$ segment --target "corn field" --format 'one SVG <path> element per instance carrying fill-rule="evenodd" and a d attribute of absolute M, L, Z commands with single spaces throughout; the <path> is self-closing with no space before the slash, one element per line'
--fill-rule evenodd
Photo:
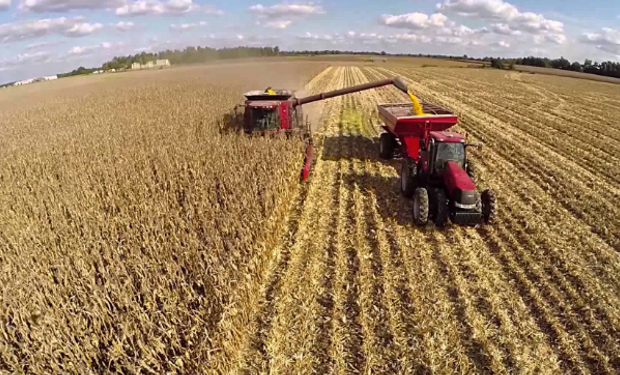
<path fill-rule="evenodd" d="M 278 75 L 255 77 L 266 67 L 191 68 L 134 74 L 125 78 L 74 87 L 65 97 L 39 93 L 50 98 L 35 105 L 17 94 L 0 93 L 0 359 L 0 373 L 21 373 L 417 374 L 424 373 L 614 374 L 620 371 L 620 212 L 616 203 L 619 197 L 620 93 L 614 84 L 486 69 L 414 68 L 400 64 L 325 67 L 317 63 L 288 62 L 278 65 Z M 399 160 L 379 160 L 376 103 L 408 101 L 394 88 L 381 88 L 324 101 L 319 132 L 315 134 L 317 156 L 309 184 L 298 185 L 303 149 L 302 140 L 252 137 L 221 131 L 221 120 L 241 99 L 242 91 L 276 85 L 304 85 L 308 93 L 325 91 L 393 76 L 403 75 L 421 99 L 448 107 L 460 116 L 457 130 L 485 146 L 469 155 L 476 163 L 476 184 L 498 193 L 498 220 L 493 226 L 422 228 L 413 225 L 411 201 L 400 196 L 398 185 Z"/>

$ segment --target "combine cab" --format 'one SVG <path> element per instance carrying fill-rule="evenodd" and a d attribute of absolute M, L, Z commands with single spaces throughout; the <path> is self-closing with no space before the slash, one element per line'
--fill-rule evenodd
<path fill-rule="evenodd" d="M 449 220 L 456 224 L 473 225 L 492 222 L 495 211 L 495 198 L 493 192 L 486 190 L 479 194 L 472 179 L 473 173 L 466 156 L 468 147 L 479 147 L 479 145 L 467 144 L 463 136 L 447 130 L 457 123 L 457 116 L 445 109 L 428 103 L 421 103 L 424 115 L 420 116 L 413 113 L 411 104 L 387 104 L 379 105 L 379 115 L 385 121 L 384 132 L 380 137 L 380 156 L 385 159 L 391 159 L 397 151 L 403 159 L 400 177 L 400 190 L 403 195 L 414 199 L 413 213 L 415 222 L 419 225 L 426 225 L 430 219 L 441 227 Z"/>

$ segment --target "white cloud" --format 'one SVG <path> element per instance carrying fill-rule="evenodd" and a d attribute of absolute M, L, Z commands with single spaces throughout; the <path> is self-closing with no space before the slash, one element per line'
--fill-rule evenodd
<path fill-rule="evenodd" d="M 493 33 L 504 35 L 522 35 L 521 31 L 511 29 L 509 25 L 501 23 L 496 23 L 491 25 L 491 29 Z"/>
<path fill-rule="evenodd" d="M 411 29 L 418 29 L 416 30 L 425 29 L 431 27 L 444 27 L 448 18 L 440 12 L 429 16 L 425 13 L 417 13 L 412 13 L 400 15 L 382 15 L 379 21 L 381 24 L 392 27 Z"/>
<path fill-rule="evenodd" d="M 495 47 L 506 48 L 510 48 L 511 46 L 510 44 L 502 40 L 503 41 L 495 42 L 497 43 L 493 43 L 489 46 Z"/>
<path fill-rule="evenodd" d="M 11 0 L 0 0 L 0 11 L 4 11 L 9 9 L 11 4 Z"/>
<path fill-rule="evenodd" d="M 91 34 L 100 30 L 103 26 L 99 23 L 92 24 L 84 22 L 83 18 L 79 17 L 69 19 L 64 17 L 52 19 L 29 20 L 13 22 L 0 25 L 0 43 L 10 42 L 30 39 L 50 34 L 59 34 L 71 37 L 79 37 Z"/>
<path fill-rule="evenodd" d="M 334 39 L 333 36 L 326 34 L 315 34 L 310 32 L 306 32 L 306 33 L 297 37 L 298 39 L 305 40 L 317 40 L 330 41 Z"/>
<path fill-rule="evenodd" d="M 27 45 L 24 49 L 27 51 L 38 50 L 44 47 L 49 47 L 58 45 L 61 42 L 57 41 L 45 41 L 47 42 L 32 43 Z"/>
<path fill-rule="evenodd" d="M 270 28 L 281 29 L 285 29 L 289 27 L 292 23 L 292 21 L 289 20 L 285 21 L 274 21 L 268 22 L 264 25 Z"/>
<path fill-rule="evenodd" d="M 206 26 L 207 24 L 206 22 L 202 21 L 198 23 L 190 23 L 174 24 L 170 24 L 170 29 L 174 31 L 181 31 L 179 32 L 191 30 L 202 26 Z"/>
<path fill-rule="evenodd" d="M 545 42 L 548 42 L 556 44 L 565 44 L 567 40 L 567 37 L 563 34 L 544 34 L 540 35 L 534 35 L 533 39 L 535 44 L 539 45 Z"/>
<path fill-rule="evenodd" d="M 254 5 L 249 7 L 249 11 L 262 17 L 267 17 L 274 18 L 292 16 L 304 16 L 322 14 L 326 13 L 322 5 L 311 2 L 306 3 L 283 3 L 270 6 L 265 6 L 261 4 Z"/>
<path fill-rule="evenodd" d="M 36 51 L 38 52 L 21 54 L 8 58 L 0 58 L 0 72 L 7 71 L 22 69 L 25 67 L 37 67 L 37 76 L 41 76 L 38 68 L 41 64 L 45 64 L 51 61 L 51 53 L 47 51 Z M 17 80 L 9 72 L 12 81 Z M 22 79 L 26 77 L 22 77 Z"/>
<path fill-rule="evenodd" d="M 437 5 L 437 9 L 454 12 L 459 15 L 467 17 L 473 17 L 490 20 L 501 21 L 506 22 L 511 29 L 535 33 L 542 33 L 546 32 L 555 33 L 564 33 L 564 26 L 562 22 L 546 19 L 543 15 L 530 12 L 520 12 L 515 5 L 499 0 L 446 0 L 442 3 Z"/>
<path fill-rule="evenodd" d="M 119 31 L 124 32 L 128 31 L 134 28 L 134 26 L 135 26 L 133 22 L 128 22 L 120 21 L 117 23 L 112 25 L 115 29 Z"/>
<path fill-rule="evenodd" d="M 460 26 L 446 27 L 438 29 L 437 33 L 441 35 L 450 36 L 448 35 L 459 37 L 463 37 L 486 32 L 486 30 L 474 30 L 468 27 L 463 25 L 458 25 Z"/>
<path fill-rule="evenodd" d="M 442 4 L 438 4 L 436 9 L 443 10 L 449 10 L 454 12 L 461 16 L 470 17 L 476 17 L 488 19 L 503 20 L 511 19 L 515 17 L 520 13 L 516 7 L 501 0 L 447 0 Z"/>
<path fill-rule="evenodd" d="M 6 70 L 11 68 L 20 66 L 26 64 L 39 63 L 43 63 L 49 61 L 51 56 L 50 52 L 46 51 L 39 51 L 37 52 L 20 54 L 16 56 L 6 59 L 0 59 L 0 70 Z"/>
<path fill-rule="evenodd" d="M 595 33 L 584 33 L 581 40 L 583 43 L 590 44 L 594 45 L 597 49 L 620 56 L 620 30 L 610 28 L 602 28 L 601 32 Z"/>
<path fill-rule="evenodd" d="M 89 24 L 91 23 L 76 23 L 71 27 L 64 31 L 63 34 L 70 37 L 80 37 L 84 36 L 89 35 L 102 29 L 102 23 Z"/>
<path fill-rule="evenodd" d="M 88 46 L 82 46 L 84 47 L 78 46 L 72 47 L 68 52 L 68 56 L 83 56 L 88 55 L 98 50 L 102 49 L 106 50 L 110 49 L 114 47 L 123 47 L 124 43 L 120 42 L 116 43 L 108 42 L 102 42 L 101 44 Z"/>
<path fill-rule="evenodd" d="M 437 36 L 439 37 L 435 37 L 433 41 L 436 43 L 445 44 L 463 44 L 463 39 L 459 37 L 451 37 Z"/>
<path fill-rule="evenodd" d="M 124 0 L 44 0 L 21 0 L 20 9 L 28 11 L 40 13 L 47 12 L 66 12 L 71 10 L 84 9 L 97 9 L 114 8 L 120 6 L 124 3 Z"/>
<path fill-rule="evenodd" d="M 406 41 L 410 42 L 427 44 L 432 42 L 432 38 L 428 37 L 428 36 L 412 34 L 397 34 L 389 37 L 387 38 L 394 39 L 395 39 L 399 41 Z"/>
<path fill-rule="evenodd" d="M 165 2 L 156 0 L 140 0 L 134 2 L 128 3 L 116 9 L 115 13 L 120 16 L 162 15 L 181 15 L 200 10 L 201 9 L 200 5 L 194 4 L 192 0 L 169 0 Z M 213 14 L 219 14 L 217 10 L 209 5 L 202 9 L 206 12 L 213 12 Z"/>

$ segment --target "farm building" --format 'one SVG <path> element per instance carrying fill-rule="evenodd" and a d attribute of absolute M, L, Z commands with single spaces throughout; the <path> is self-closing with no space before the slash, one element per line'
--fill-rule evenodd
<path fill-rule="evenodd" d="M 170 66 L 170 63 L 168 59 L 159 59 L 161 60 L 157 60 L 155 65 L 158 67 L 163 67 Z"/>
<path fill-rule="evenodd" d="M 133 62 L 131 69 L 134 70 L 140 70 L 141 68 L 141 64 L 136 62 L 134 64 Z"/>
<path fill-rule="evenodd" d="M 155 66 L 153 61 L 148 61 L 147 63 L 142 66 L 142 68 L 146 69 L 150 69 L 154 67 Z"/>
<path fill-rule="evenodd" d="M 24 80 L 15 82 L 14 85 L 15 86 L 19 86 L 33 83 L 34 81 L 35 80 L 31 78 L 31 79 Z"/>
<path fill-rule="evenodd" d="M 42 77 L 42 80 L 45 81 L 49 81 L 56 80 L 58 79 L 57 75 L 53 75 L 51 76 L 46 76 Z"/>

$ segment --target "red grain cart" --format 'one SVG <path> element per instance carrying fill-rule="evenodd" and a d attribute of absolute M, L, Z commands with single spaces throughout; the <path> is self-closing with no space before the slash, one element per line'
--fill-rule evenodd
<path fill-rule="evenodd" d="M 488 189 L 479 194 L 473 181 L 473 170 L 471 164 L 467 159 L 467 148 L 476 145 L 466 143 L 465 137 L 457 133 L 447 131 L 458 122 L 457 116 L 446 109 L 430 103 L 422 102 L 423 116 L 416 116 L 411 103 L 395 104 L 383 104 L 378 106 L 379 115 L 386 124 L 382 127 L 387 131 L 380 135 L 380 158 L 391 159 L 398 153 L 402 158 L 400 178 L 400 190 L 405 197 L 414 197 L 413 212 L 415 222 L 419 225 L 426 225 L 430 219 L 440 226 L 444 226 L 449 219 L 455 224 L 472 225 L 492 222 L 495 212 L 495 195 Z"/>

